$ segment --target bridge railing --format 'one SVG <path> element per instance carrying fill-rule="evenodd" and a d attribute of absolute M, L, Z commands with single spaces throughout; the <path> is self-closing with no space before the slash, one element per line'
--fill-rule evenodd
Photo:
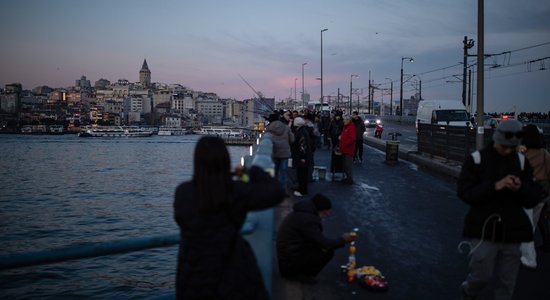
<path fill-rule="evenodd" d="M 429 154 L 429 155 L 441 157 L 452 161 L 463 162 L 468 155 L 476 149 L 476 132 L 474 128 L 463 126 L 436 125 L 434 124 L 418 124 L 417 144 L 418 148 L 418 152 Z M 491 140 L 493 129 L 485 129 L 484 138 L 484 145 Z"/>
<path fill-rule="evenodd" d="M 472 152 L 476 150 L 476 129 L 463 126 L 435 125 L 428 124 L 418 124 L 418 133 L 417 138 L 418 148 L 418 152 L 425 153 L 434 156 L 438 156 L 453 161 L 464 162 L 466 157 Z M 490 128 L 484 128 L 484 145 L 488 144 L 492 139 L 494 129 Z M 550 147 L 550 132 L 545 132 L 544 138 L 548 150 Z"/>

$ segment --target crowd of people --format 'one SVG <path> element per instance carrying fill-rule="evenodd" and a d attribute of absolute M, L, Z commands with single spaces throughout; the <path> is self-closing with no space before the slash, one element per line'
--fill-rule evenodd
<path fill-rule="evenodd" d="M 301 112 L 274 112 L 267 119 L 269 123 L 266 130 L 272 134 L 273 158 L 276 167 L 275 178 L 255 166 L 231 172 L 228 152 L 222 138 L 206 136 L 200 139 L 195 149 L 193 178 L 177 186 L 174 204 L 174 217 L 180 228 L 181 237 L 176 277 L 176 295 L 178 299 L 269 299 L 253 252 L 247 241 L 241 236 L 240 229 L 248 211 L 265 209 L 277 205 L 292 194 L 296 200 L 292 211 L 281 221 L 276 240 L 277 258 L 280 276 L 306 284 L 315 284 L 317 275 L 332 258 L 335 250 L 354 240 L 355 236 L 347 232 L 335 237 L 328 237 L 324 234 L 322 220 L 331 214 L 332 201 L 322 194 L 309 195 L 308 185 L 312 180 L 315 150 L 326 147 L 331 151 L 333 160 L 340 159 L 344 175 L 342 183 L 353 184 L 352 165 L 363 161 L 362 146 L 363 122 L 358 114 L 344 115 L 338 111 L 323 115 L 307 111 Z M 533 125 L 523 126 L 516 119 L 500 122 L 493 135 L 493 141 L 481 150 L 475 152 L 465 161 L 457 182 L 457 196 L 471 207 L 465 217 L 463 235 L 472 247 L 468 274 L 461 286 L 464 299 L 473 299 L 494 282 L 493 291 L 497 299 L 512 299 L 517 275 L 520 265 L 536 269 L 533 238 L 538 223 L 543 237 L 543 250 L 550 251 L 550 237 L 547 224 L 540 225 L 542 211 L 548 208 L 550 197 L 550 157 L 538 128 Z M 240 176 L 246 172 L 247 181 Z"/>
<path fill-rule="evenodd" d="M 302 197 L 308 195 L 308 183 L 313 180 L 315 161 L 315 150 L 323 148 L 330 149 L 332 153 L 331 172 L 343 173 L 344 177 L 341 181 L 347 184 L 353 184 L 352 163 L 363 163 L 363 135 L 366 129 L 363 120 L 356 111 L 351 115 L 343 115 L 343 111 L 321 112 L 306 110 L 300 112 L 296 111 L 275 111 L 265 119 L 269 122 L 265 130 L 272 134 L 273 146 L 273 156 L 275 164 L 275 173 L 284 189 L 296 197 Z"/>

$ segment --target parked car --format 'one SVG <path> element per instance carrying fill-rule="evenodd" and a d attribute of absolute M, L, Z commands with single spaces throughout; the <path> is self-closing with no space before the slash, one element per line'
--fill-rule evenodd
<path fill-rule="evenodd" d="M 487 117 L 484 121 L 484 127 L 487 128 L 494 128 L 498 127 L 499 123 L 505 120 L 514 119 L 506 115 L 503 116 L 499 118 L 495 117 Z M 519 120 L 520 122 L 522 121 L 520 120 Z M 522 123 L 524 123 L 523 121 Z"/>
<path fill-rule="evenodd" d="M 381 124 L 382 123 L 380 118 L 378 116 L 369 114 L 366 114 L 362 116 L 362 118 L 366 127 L 369 128 L 369 127 L 372 128 L 376 127 L 377 124 Z"/>

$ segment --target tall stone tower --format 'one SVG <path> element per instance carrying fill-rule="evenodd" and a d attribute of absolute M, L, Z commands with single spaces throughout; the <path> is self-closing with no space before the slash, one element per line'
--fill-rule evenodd
<path fill-rule="evenodd" d="M 139 80 L 142 85 L 147 88 L 149 88 L 151 85 L 151 72 L 148 67 L 146 60 L 145 58 L 141 69 L 139 72 Z"/>

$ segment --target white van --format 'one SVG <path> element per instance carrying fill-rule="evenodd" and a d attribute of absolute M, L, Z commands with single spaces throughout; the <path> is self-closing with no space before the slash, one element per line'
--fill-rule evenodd
<path fill-rule="evenodd" d="M 461 101 L 455 100 L 423 100 L 419 102 L 416 119 L 416 125 L 418 128 L 418 123 L 447 125 L 456 126 L 471 126 L 469 115 L 465 107 Z"/>

